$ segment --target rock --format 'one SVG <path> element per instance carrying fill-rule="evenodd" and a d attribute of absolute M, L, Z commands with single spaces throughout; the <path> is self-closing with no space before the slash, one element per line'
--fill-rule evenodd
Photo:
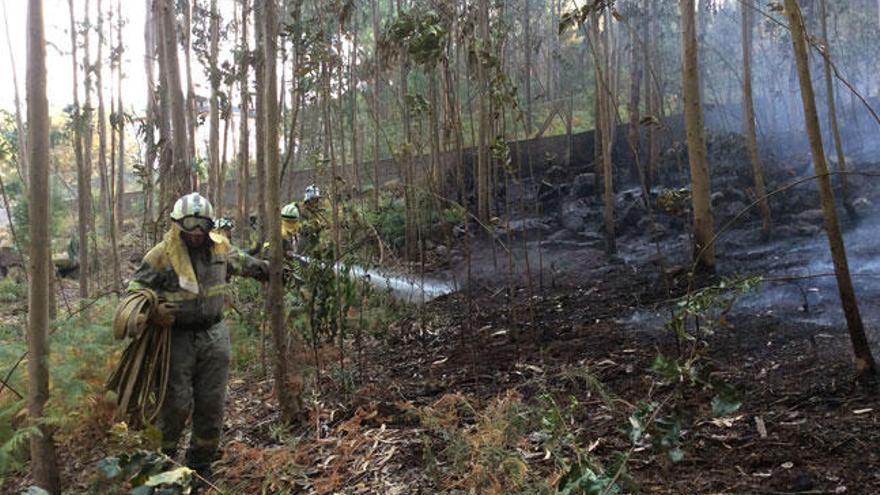
<path fill-rule="evenodd" d="M 869 212 L 873 205 L 871 201 L 864 197 L 859 197 L 853 201 L 852 205 L 858 214 L 866 214 Z"/>
<path fill-rule="evenodd" d="M 529 218 L 510 220 L 506 226 L 502 224 L 497 228 L 501 232 L 505 232 L 509 229 L 512 233 L 519 233 L 527 231 L 532 231 L 536 230 L 547 231 L 551 230 L 549 223 L 552 221 L 548 218 L 544 217 L 542 218 Z"/>
<path fill-rule="evenodd" d="M 731 200 L 737 200 L 743 203 L 750 203 L 748 196 L 742 188 L 733 187 L 725 190 L 724 195 Z"/>
<path fill-rule="evenodd" d="M 773 232 L 773 236 L 777 238 L 787 238 L 792 237 L 797 235 L 797 229 L 790 225 L 781 225 L 777 226 L 774 226 Z"/>
<path fill-rule="evenodd" d="M 820 209 L 810 209 L 801 212 L 795 215 L 794 219 L 799 222 L 814 223 L 819 223 L 823 222 L 824 218 L 824 212 Z"/>
<path fill-rule="evenodd" d="M 809 223 L 800 223 L 795 225 L 795 231 L 798 235 L 807 237 L 811 237 L 817 234 L 821 231 L 820 227 Z"/>
<path fill-rule="evenodd" d="M 435 251 L 435 252 L 439 257 L 444 258 L 449 254 L 449 250 L 447 246 L 441 244 L 436 246 Z"/>
<path fill-rule="evenodd" d="M 615 198 L 618 204 L 624 202 L 628 203 L 636 200 L 642 196 L 642 192 L 641 188 L 632 188 L 618 192 Z"/>
<path fill-rule="evenodd" d="M 584 218 L 574 213 L 570 213 L 562 215 L 562 225 L 567 229 L 572 232 L 577 232 L 584 228 L 585 224 Z"/>
<path fill-rule="evenodd" d="M 564 228 L 576 233 L 579 232 L 585 227 L 586 220 L 591 211 L 583 200 L 570 201 L 562 204 L 560 220 Z"/>
<path fill-rule="evenodd" d="M 651 219 L 647 216 L 644 216 L 638 221 L 637 226 L 638 230 L 645 233 L 650 233 L 653 231 L 655 235 L 660 236 L 665 235 L 669 228 L 664 224 L 660 222 L 655 218 L 655 220 L 652 225 Z"/>
<path fill-rule="evenodd" d="M 604 236 L 598 232 L 592 231 L 585 231 L 580 234 L 584 241 L 588 243 L 594 243 L 596 244 L 604 242 Z"/>
<path fill-rule="evenodd" d="M 576 176 L 573 181 L 570 196 L 579 198 L 593 196 L 596 191 L 595 187 L 596 183 L 596 174 L 592 173 L 583 173 Z"/>
<path fill-rule="evenodd" d="M 736 200 L 722 206 L 722 209 L 727 212 L 730 217 L 736 216 L 742 212 L 748 205 L 740 201 Z M 749 210 L 751 211 L 744 213 L 744 216 L 747 217 L 753 211 Z"/>
<path fill-rule="evenodd" d="M 618 228 L 622 230 L 629 227 L 637 227 L 645 213 L 640 200 L 636 200 L 621 209 L 618 213 L 617 223 Z"/>
<path fill-rule="evenodd" d="M 548 236 L 547 239 L 549 241 L 568 241 L 575 240 L 578 236 L 570 230 L 566 229 L 561 229 Z"/>

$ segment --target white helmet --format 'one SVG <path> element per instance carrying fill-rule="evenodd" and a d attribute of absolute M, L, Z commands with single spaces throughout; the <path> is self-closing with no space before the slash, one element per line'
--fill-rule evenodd
<path fill-rule="evenodd" d="M 303 201 L 308 202 L 315 199 L 319 199 L 321 196 L 319 187 L 314 184 L 310 184 L 305 190 Z"/>
<path fill-rule="evenodd" d="M 299 219 L 300 213 L 298 206 L 294 203 L 290 203 L 286 205 L 281 209 L 281 214 L 282 218 L 289 219 Z"/>
<path fill-rule="evenodd" d="M 183 196 L 176 201 L 169 217 L 187 230 L 195 227 L 195 223 L 198 223 L 205 231 L 210 230 L 213 226 L 213 217 L 214 211 L 210 202 L 198 193 L 194 192 Z M 194 223 L 194 226 L 182 225 L 185 219 L 197 219 L 199 222 L 187 222 L 188 223 Z"/>

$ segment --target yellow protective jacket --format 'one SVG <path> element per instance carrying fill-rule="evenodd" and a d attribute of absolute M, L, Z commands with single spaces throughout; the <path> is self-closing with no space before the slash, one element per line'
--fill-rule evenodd
<path fill-rule="evenodd" d="M 220 321 L 224 310 L 224 296 L 227 289 L 227 273 L 261 279 L 268 278 L 268 264 L 250 256 L 231 245 L 227 238 L 218 233 L 211 232 L 205 245 L 198 249 L 188 249 L 180 237 L 180 228 L 174 223 L 162 240 L 147 253 L 128 286 L 129 292 L 146 288 L 155 291 L 159 299 L 177 304 L 178 308 L 175 314 L 175 328 L 206 328 Z"/>

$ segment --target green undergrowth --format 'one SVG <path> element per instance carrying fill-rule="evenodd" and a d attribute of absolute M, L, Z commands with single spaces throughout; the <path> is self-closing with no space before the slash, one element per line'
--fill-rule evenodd
<path fill-rule="evenodd" d="M 116 301 L 108 299 L 91 307 L 87 314 L 54 321 L 50 327 L 50 396 L 46 411 L 46 421 L 64 431 L 76 426 L 90 412 L 87 399 L 102 395 L 104 384 L 125 343 L 113 340 L 110 324 Z M 0 483 L 10 471 L 22 468 L 26 458 L 27 440 L 36 430 L 26 425 L 26 403 L 7 388 L 0 396 Z M 9 374 L 9 385 L 17 392 L 27 397 L 27 357 L 22 358 L 27 350 L 24 316 L 0 324 L 0 372 L 4 378 Z"/>

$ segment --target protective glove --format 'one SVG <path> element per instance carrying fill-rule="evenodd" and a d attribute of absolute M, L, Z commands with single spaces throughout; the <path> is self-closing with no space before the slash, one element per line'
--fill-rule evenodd
<path fill-rule="evenodd" d="M 151 312 L 149 321 L 151 324 L 166 328 L 170 327 L 174 324 L 175 316 L 178 306 L 175 304 L 167 302 L 161 302 Z"/>

